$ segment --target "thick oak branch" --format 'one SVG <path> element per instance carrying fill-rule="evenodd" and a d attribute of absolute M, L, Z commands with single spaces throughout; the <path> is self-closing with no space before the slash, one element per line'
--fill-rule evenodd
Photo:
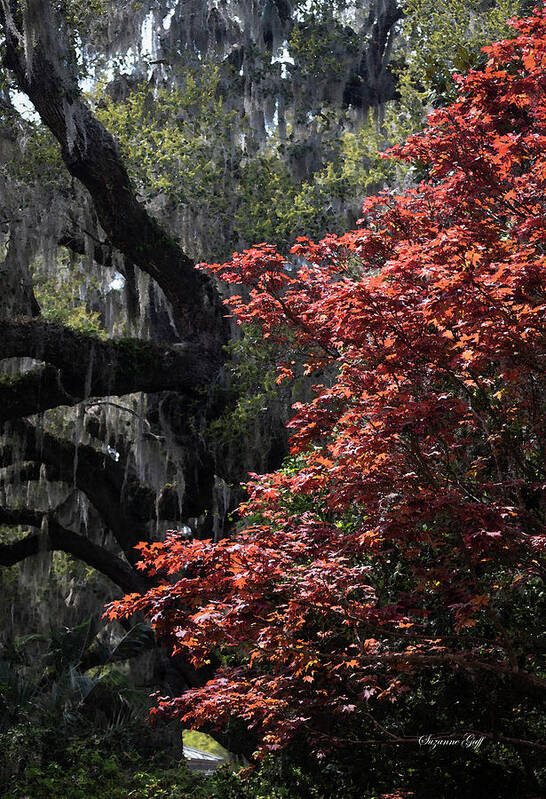
<path fill-rule="evenodd" d="M 12 321 L 0 319 L 0 359 L 14 357 L 31 357 L 49 365 L 45 369 L 29 372 L 17 378 L 0 378 L 0 421 L 28 415 L 61 405 L 73 405 L 88 397 L 119 395 L 140 391 L 150 392 L 168 390 L 194 394 L 198 388 L 210 384 L 219 365 L 193 344 L 166 346 L 135 339 L 121 339 L 105 341 L 76 332 L 63 326 L 38 319 Z"/>
<path fill-rule="evenodd" d="M 127 474 L 123 464 L 115 462 L 108 454 L 100 452 L 90 445 L 81 444 L 76 447 L 73 443 L 46 432 L 39 432 L 29 423 L 19 420 L 8 424 L 6 431 L 17 444 L 16 449 L 23 460 L 46 463 L 57 480 L 74 485 L 84 493 L 100 515 L 130 562 L 134 564 L 140 558 L 133 548 L 137 543 L 148 538 L 147 522 L 155 517 L 155 492 L 150 488 L 139 483 L 134 476 Z"/>
<path fill-rule="evenodd" d="M 28 526 L 41 529 L 44 519 L 47 521 L 47 531 L 38 533 L 30 533 L 15 542 L 0 545 L 0 566 L 9 567 L 43 551 L 62 551 L 84 562 L 109 578 L 125 592 L 142 592 L 148 584 L 145 578 L 134 570 L 129 564 L 114 554 L 93 543 L 86 538 L 63 527 L 51 515 L 28 509 L 0 507 L 0 524 L 11 526 Z"/>
<path fill-rule="evenodd" d="M 62 20 L 54 19 L 51 5 L 45 0 L 27 0 L 33 7 L 33 17 L 43 20 L 39 31 L 25 32 L 22 28 L 22 1 L 6 0 L 0 6 L 0 21 L 4 25 L 6 64 L 14 73 L 19 87 L 31 100 L 44 124 L 49 128 L 59 143 L 63 160 L 69 172 L 85 186 L 91 195 L 99 220 L 111 243 L 134 264 L 149 274 L 160 286 L 174 309 L 180 334 L 185 338 L 191 337 L 200 342 L 202 347 L 219 352 L 225 335 L 222 307 L 212 282 L 203 274 L 195 270 L 193 263 L 174 240 L 167 234 L 137 199 L 115 139 L 93 115 L 81 98 L 81 92 L 68 66 L 74 59 L 63 41 Z M 33 42 L 32 52 L 28 53 L 28 42 Z"/>

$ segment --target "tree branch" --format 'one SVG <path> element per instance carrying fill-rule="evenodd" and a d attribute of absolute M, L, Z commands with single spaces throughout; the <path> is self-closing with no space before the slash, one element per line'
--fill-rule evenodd
<path fill-rule="evenodd" d="M 11 526 L 26 526 L 41 528 L 45 519 L 47 523 L 47 532 L 39 533 L 30 533 L 23 538 L 8 544 L 0 544 L 0 566 L 9 567 L 43 551 L 62 551 L 84 562 L 109 578 L 125 592 L 142 592 L 149 586 L 149 582 L 122 559 L 90 541 L 86 538 L 63 527 L 50 514 L 28 509 L 0 507 L 0 524 Z"/>
<path fill-rule="evenodd" d="M 50 471 L 50 477 L 54 476 L 59 481 L 74 485 L 86 495 L 116 539 L 131 565 L 138 561 L 140 555 L 133 549 L 139 541 L 147 540 L 149 536 L 146 522 L 154 519 L 156 514 L 155 493 L 151 488 L 142 485 L 134 475 L 127 474 L 123 464 L 115 462 L 108 454 L 100 452 L 90 445 L 82 444 L 76 446 L 71 442 L 55 436 L 48 432 L 39 432 L 28 422 L 18 420 L 7 425 L 5 430 L 16 443 L 14 450 L 21 459 L 48 464 Z"/>
<path fill-rule="evenodd" d="M 48 409 L 64 405 L 73 405 L 77 402 L 62 387 L 60 373 L 54 367 L 47 365 L 13 377 L 9 376 L 0 376 L 0 422 L 16 418 L 32 415 Z"/>
<path fill-rule="evenodd" d="M 116 339 L 105 341 L 74 331 L 61 325 L 37 319 L 12 321 L 0 319 L 0 359 L 14 357 L 32 357 L 49 365 L 45 369 L 29 372 L 15 378 L 7 377 L 0 378 L 0 421 L 17 418 L 62 405 L 74 405 L 88 397 L 120 395 L 141 391 L 147 392 L 174 390 L 195 395 L 198 388 L 209 385 L 217 372 L 219 364 L 193 344 L 168 346 L 135 339 Z"/>
<path fill-rule="evenodd" d="M 138 201 L 114 138 L 93 115 L 81 99 L 81 94 L 76 79 L 67 66 L 75 61 L 64 41 L 61 18 L 54 19 L 52 8 L 46 0 L 27 0 L 33 8 L 26 18 L 41 20 L 39 28 L 30 32 L 17 28 L 23 18 L 21 0 L 4 0 L 0 5 L 0 20 L 4 29 L 7 67 L 14 72 L 19 87 L 33 103 L 42 121 L 50 130 L 60 144 L 62 158 L 69 172 L 85 186 L 91 195 L 100 223 L 112 245 L 126 255 L 128 260 L 149 274 L 159 285 L 172 305 L 182 337 L 198 340 L 203 348 L 219 354 L 227 332 L 222 305 L 211 280 L 195 269 L 191 260 Z M 31 53 L 25 51 L 24 42 L 32 43 Z"/>

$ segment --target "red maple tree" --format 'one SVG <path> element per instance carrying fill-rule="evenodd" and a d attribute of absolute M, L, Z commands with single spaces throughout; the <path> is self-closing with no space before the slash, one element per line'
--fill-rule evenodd
<path fill-rule="evenodd" d="M 544 436 L 546 181 L 546 13 L 537 10 L 531 18 L 514 22 L 517 37 L 485 48 L 487 65 L 461 79 L 458 102 L 431 115 L 425 129 L 388 154 L 410 161 L 424 180 L 414 189 L 367 198 L 358 230 L 316 242 L 299 238 L 287 259 L 266 243 L 237 255 L 227 264 L 206 267 L 222 280 L 249 287 L 249 299 L 231 297 L 228 302 L 240 323 L 257 322 L 283 353 L 278 379 L 291 379 L 299 367 L 326 375 L 311 401 L 293 406 L 291 460 L 273 475 L 251 476 L 239 534 L 223 541 L 185 541 L 172 532 L 163 543 L 141 544 L 142 568 L 160 582 L 144 595 L 130 595 L 108 608 L 111 619 L 141 611 L 150 619 L 159 638 L 200 667 L 214 658 L 222 664 L 208 684 L 176 698 L 160 698 L 156 712 L 178 717 L 189 727 L 221 726 L 236 716 L 255 731 L 261 755 L 300 739 L 316 754 L 355 743 L 413 741 L 426 730 L 396 724 L 388 730 L 377 718 L 382 706 L 404 701 L 439 673 L 444 682 L 461 673 L 476 682 L 495 680 L 513 694 L 512 707 L 546 686 L 533 636 L 533 590 L 544 575 Z M 492 740 L 545 748 L 539 741 L 527 740 L 505 719 L 480 732 Z"/>

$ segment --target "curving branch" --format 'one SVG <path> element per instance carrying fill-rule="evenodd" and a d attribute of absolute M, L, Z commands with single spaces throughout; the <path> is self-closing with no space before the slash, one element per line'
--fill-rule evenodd
<path fill-rule="evenodd" d="M 214 358 L 209 358 L 196 344 L 162 345 L 136 339 L 114 339 L 105 341 L 80 333 L 58 324 L 36 319 L 0 320 L 0 359 L 14 357 L 30 357 L 46 363 L 46 367 L 17 376 L 0 378 L 0 421 L 31 415 L 61 405 L 74 405 L 86 398 L 128 394 L 138 391 L 153 392 L 172 390 L 196 396 L 198 389 L 208 385 L 213 381 L 218 365 Z"/>
<path fill-rule="evenodd" d="M 78 255 L 85 256 L 88 251 L 84 235 L 76 232 L 65 232 L 60 237 L 57 242 L 59 246 L 63 247 Z M 102 242 L 98 240 L 92 240 L 91 244 L 93 261 L 102 266 L 109 267 L 113 266 L 112 249 L 108 242 Z"/>
<path fill-rule="evenodd" d="M 64 405 L 74 405 L 77 400 L 65 391 L 62 385 L 60 373 L 52 366 L 46 365 L 41 368 L 37 368 L 13 377 L 9 376 L 0 376 L 0 422 L 16 418 L 32 415 L 48 409 Z"/>
<path fill-rule="evenodd" d="M 83 536 L 65 528 L 50 514 L 28 509 L 11 508 L 0 506 L 0 524 L 8 526 L 27 526 L 40 529 L 47 522 L 47 532 L 30 533 L 18 540 L 7 544 L 0 544 L 0 566 L 10 567 L 42 551 L 62 551 L 84 562 L 109 578 L 125 592 L 143 592 L 150 584 L 143 575 L 137 572 L 123 559 L 90 541 Z"/>
<path fill-rule="evenodd" d="M 44 431 L 39 431 L 31 424 L 20 419 L 4 427 L 15 445 L 14 450 L 22 460 L 46 464 L 49 469 L 48 478 L 74 485 L 85 494 L 117 541 L 130 563 L 133 564 L 140 558 L 134 548 L 136 544 L 149 538 L 147 522 L 156 517 L 155 492 L 150 488 L 139 483 L 135 476 L 127 473 L 124 464 L 114 461 L 108 454 L 100 452 L 90 445 L 82 444 L 76 447 L 73 443 Z"/>
<path fill-rule="evenodd" d="M 20 90 L 31 100 L 42 121 L 51 131 L 59 143 L 63 160 L 70 174 L 81 182 L 90 193 L 100 223 L 112 245 L 125 255 L 129 261 L 147 273 L 157 282 L 172 305 L 182 337 L 199 341 L 204 350 L 212 350 L 218 358 L 227 333 L 221 302 L 211 280 L 196 270 L 191 260 L 137 199 L 115 139 L 93 115 L 81 98 L 81 93 L 73 69 L 74 57 L 64 41 L 62 18 L 56 18 L 48 0 L 26 0 L 27 9 L 25 14 L 22 0 L 0 0 L 0 18 L 5 38 L 5 64 L 13 72 Z M 34 30 L 24 30 L 29 20 L 38 21 Z"/>

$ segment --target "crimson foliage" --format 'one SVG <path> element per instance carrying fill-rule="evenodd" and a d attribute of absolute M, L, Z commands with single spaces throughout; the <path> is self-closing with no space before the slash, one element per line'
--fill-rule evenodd
<path fill-rule="evenodd" d="M 157 712 L 181 718 L 186 726 L 221 726 L 235 716 L 254 730 L 262 756 L 298 740 L 317 756 L 353 745 L 415 743 L 432 723 L 396 717 L 395 709 L 441 681 L 500 687 L 511 699 L 498 717 L 493 710 L 479 731 L 486 739 L 521 748 L 543 749 L 536 726 L 525 727 L 521 711 L 546 685 L 540 669 L 533 602 L 538 602 L 544 570 L 544 433 L 546 181 L 546 14 L 537 10 L 531 18 L 516 22 L 517 38 L 487 47 L 487 66 L 461 79 L 458 101 L 430 115 L 426 129 L 388 154 L 411 162 L 424 179 L 415 189 L 368 198 L 359 229 L 315 243 L 303 238 L 292 247 L 290 262 L 267 243 L 235 255 L 230 263 L 206 267 L 222 280 L 249 287 L 250 298 L 231 297 L 228 302 L 239 321 L 257 323 L 284 353 L 279 379 L 292 379 L 300 367 L 326 375 L 311 401 L 294 406 L 290 461 L 273 475 L 252 476 L 239 534 L 227 540 L 185 542 L 173 532 L 164 543 L 141 544 L 142 568 L 161 581 L 145 595 L 129 595 L 109 608 L 111 618 L 142 611 L 151 619 L 159 638 L 200 666 L 218 658 L 222 664 L 208 684 L 176 698 L 159 699 Z M 449 729 L 454 737 L 469 730 Z"/>

